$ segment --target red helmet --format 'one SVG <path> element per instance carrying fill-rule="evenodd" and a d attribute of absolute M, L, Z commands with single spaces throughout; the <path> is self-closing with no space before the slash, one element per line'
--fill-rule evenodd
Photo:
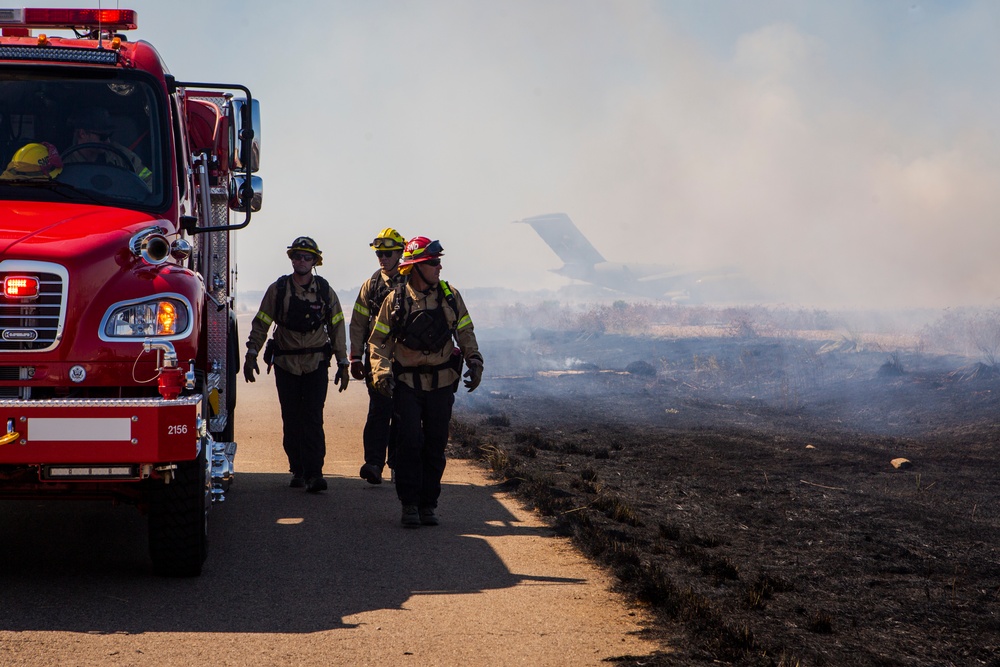
<path fill-rule="evenodd" d="M 444 254 L 440 242 L 436 240 L 432 241 L 426 237 L 420 236 L 411 239 L 407 242 L 403 252 L 402 259 L 399 264 L 400 268 L 411 266 L 421 262 L 440 257 Z"/>

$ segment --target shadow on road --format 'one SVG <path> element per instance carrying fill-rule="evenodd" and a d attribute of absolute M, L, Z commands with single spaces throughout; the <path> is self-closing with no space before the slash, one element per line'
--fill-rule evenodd
<path fill-rule="evenodd" d="M 0 501 L 0 631 L 51 630 L 94 633 L 197 632 L 302 633 L 349 627 L 342 619 L 369 610 L 401 608 L 411 596 L 430 593 L 461 594 L 511 587 L 528 578 L 554 584 L 579 584 L 579 579 L 525 576 L 508 570 L 486 540 L 492 536 L 551 535 L 549 529 L 523 526 L 485 488 L 447 484 L 442 493 L 441 526 L 408 530 L 399 526 L 399 505 L 392 485 L 371 486 L 357 479 L 329 478 L 330 490 L 315 496 L 287 487 L 288 475 L 264 473 L 240 474 L 226 502 L 213 508 L 210 518 L 210 554 L 200 579 L 160 579 L 149 574 L 145 520 L 134 508 L 98 503 Z"/>

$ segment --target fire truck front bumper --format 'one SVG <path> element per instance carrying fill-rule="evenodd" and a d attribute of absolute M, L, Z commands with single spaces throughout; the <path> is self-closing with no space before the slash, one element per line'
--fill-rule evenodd
<path fill-rule="evenodd" d="M 97 477 L 118 478 L 139 475 L 142 468 L 168 462 L 194 460 L 200 452 L 205 434 L 202 399 L 199 395 L 172 400 L 154 399 L 104 399 L 0 400 L 0 464 L 43 466 L 49 478 Z"/>

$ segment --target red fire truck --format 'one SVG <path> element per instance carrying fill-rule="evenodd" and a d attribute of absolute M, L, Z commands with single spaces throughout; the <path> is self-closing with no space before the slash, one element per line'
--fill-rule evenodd
<path fill-rule="evenodd" d="M 244 85 L 177 81 L 149 42 L 128 40 L 124 32 L 138 27 L 135 10 L 0 9 L 0 168 L 0 182 L 0 499 L 106 499 L 133 504 L 148 516 L 150 556 L 154 572 L 169 576 L 197 576 L 206 557 L 209 507 L 223 498 L 233 477 L 236 382 L 240 355 L 235 313 L 235 230 L 245 227 L 260 204 L 258 104 Z"/>

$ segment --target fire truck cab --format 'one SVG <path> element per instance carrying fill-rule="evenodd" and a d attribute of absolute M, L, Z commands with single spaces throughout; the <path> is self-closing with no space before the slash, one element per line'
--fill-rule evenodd
<path fill-rule="evenodd" d="M 246 87 L 238 84 L 187 83 L 174 79 L 151 43 L 129 40 L 125 33 L 138 27 L 133 10 L 0 9 L 0 390 L 0 498 L 105 499 L 137 505 L 149 517 L 149 547 L 153 571 L 168 576 L 198 576 L 206 556 L 209 506 L 223 499 L 233 479 L 235 395 L 240 358 L 236 316 L 235 234 L 261 206 L 259 107 Z M 71 36 L 49 36 L 54 29 L 72 31 Z"/>

